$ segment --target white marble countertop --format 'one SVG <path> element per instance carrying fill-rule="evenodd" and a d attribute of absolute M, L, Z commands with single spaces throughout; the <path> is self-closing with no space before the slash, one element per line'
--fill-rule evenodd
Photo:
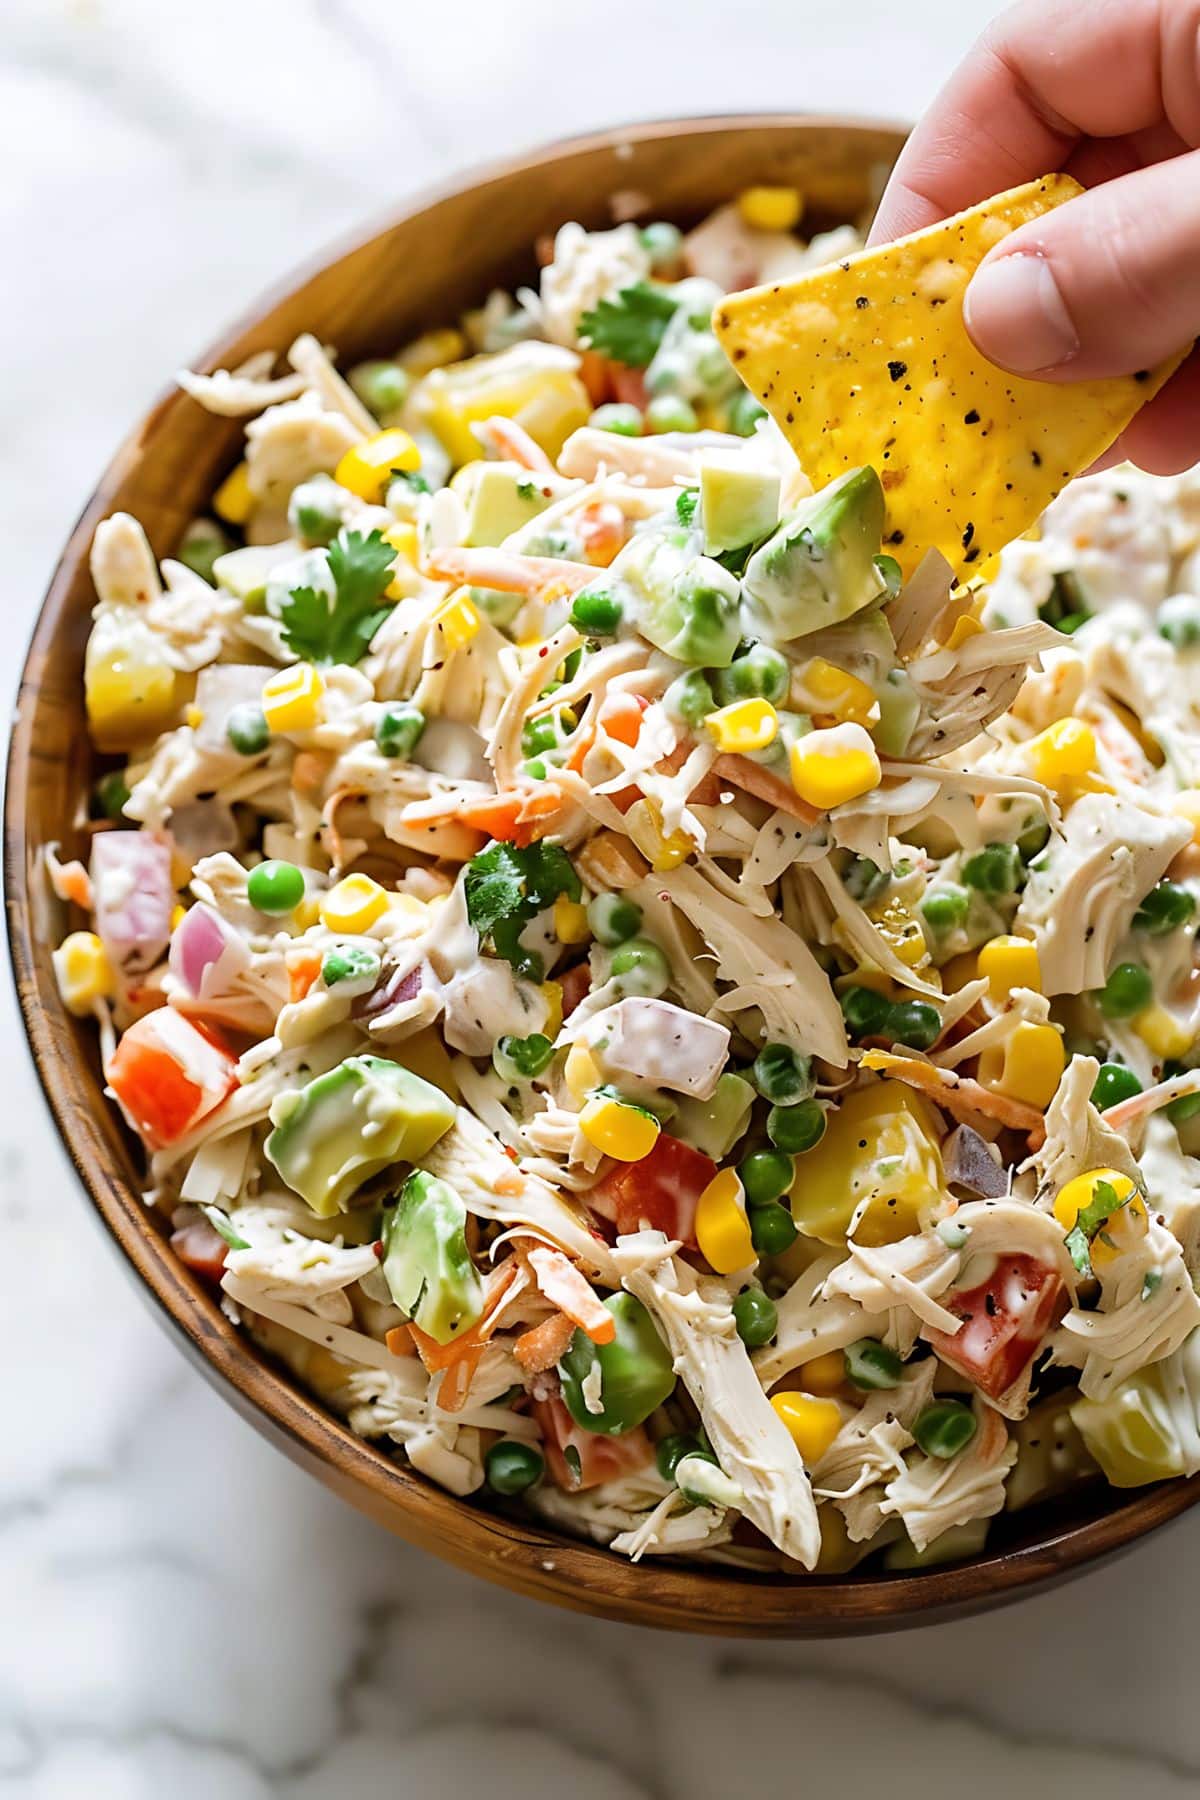
<path fill-rule="evenodd" d="M 712 1800 L 770 1791 L 989 1799 L 1081 1792 L 1093 1800 L 1159 1800 L 1200 1793 L 1200 1715 L 1191 1690 L 1200 1516 L 1078 1584 L 987 1618 L 869 1641 L 770 1647 L 669 1638 L 558 1614 L 492 1590 L 388 1539 L 257 1438 L 183 1360 L 149 1315 L 91 1221 L 41 1105 L 6 987 L 0 1024 L 0 1369 L 0 1793 L 28 1800 L 312 1800 L 484 1793 L 497 1800 L 569 1791 L 575 1800 Z M 986 0 L 764 1 L 737 9 L 738 55 L 716 38 L 728 0 L 610 0 L 606 8 L 526 0 L 416 8 L 386 0 L 209 0 L 205 6 L 130 0 L 7 0 L 0 43 L 0 309 L 5 427 L 0 437 L 0 506 L 6 569 L 0 638 L 9 685 L 56 551 L 111 447 L 172 370 L 284 269 L 434 175 L 489 155 L 621 117 L 759 107 L 913 113 L 991 11 Z"/>

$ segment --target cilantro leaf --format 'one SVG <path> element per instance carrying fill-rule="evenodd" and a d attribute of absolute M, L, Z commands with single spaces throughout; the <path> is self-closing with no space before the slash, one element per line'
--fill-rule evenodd
<path fill-rule="evenodd" d="M 595 350 L 629 367 L 643 368 L 651 362 L 662 341 L 668 324 L 677 310 L 677 301 L 667 289 L 644 282 L 621 289 L 616 299 L 601 299 L 596 307 L 583 313 L 579 321 L 579 334 Z"/>
<path fill-rule="evenodd" d="M 1140 1297 L 1143 1302 L 1149 1300 L 1161 1285 L 1163 1277 L 1159 1271 L 1149 1269 L 1144 1276 Z"/>
<path fill-rule="evenodd" d="M 481 940 L 490 937 L 496 953 L 509 962 L 520 977 L 540 982 L 545 969 L 541 955 L 520 942 L 522 928 L 561 894 L 577 902 L 582 892 L 580 881 L 563 847 L 538 841 L 523 849 L 505 842 L 493 842 L 467 864 L 464 880 L 468 918 Z"/>
<path fill-rule="evenodd" d="M 240 1250 L 250 1248 L 249 1242 L 238 1234 L 227 1214 L 214 1205 L 202 1204 L 200 1209 L 212 1227 L 227 1245 L 234 1250 Z"/>
<path fill-rule="evenodd" d="M 1104 1242 L 1111 1244 L 1103 1229 L 1108 1220 L 1128 1204 L 1137 1189 L 1132 1189 L 1129 1194 L 1119 1197 L 1111 1183 L 1101 1180 L 1095 1183 L 1091 1201 L 1079 1211 L 1074 1225 L 1064 1241 L 1075 1268 L 1083 1275 L 1090 1276 L 1094 1273 L 1090 1255 L 1091 1245 L 1098 1235 Z"/>
<path fill-rule="evenodd" d="M 688 527 L 692 524 L 697 509 L 699 498 L 699 490 L 694 488 L 681 488 L 677 494 L 675 503 L 677 517 L 680 524 Z"/>
<path fill-rule="evenodd" d="M 329 546 L 328 559 L 336 590 L 332 600 L 309 585 L 292 589 L 281 610 L 282 635 L 289 651 L 298 658 L 317 663 L 357 663 L 367 651 L 378 628 L 391 610 L 390 605 L 379 603 L 389 583 L 396 552 L 377 529 L 367 535 L 349 530 Z"/>

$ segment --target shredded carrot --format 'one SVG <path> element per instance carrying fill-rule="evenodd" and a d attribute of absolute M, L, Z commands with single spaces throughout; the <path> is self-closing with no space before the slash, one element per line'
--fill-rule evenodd
<path fill-rule="evenodd" d="M 410 1357 L 416 1354 L 416 1347 L 411 1334 L 410 1325 L 402 1324 L 387 1331 L 385 1335 L 385 1345 L 390 1353 L 399 1357 Z"/>
<path fill-rule="evenodd" d="M 609 567 L 626 541 L 628 530 L 625 516 L 620 507 L 611 501 L 596 501 L 581 509 L 574 520 L 580 543 L 589 562 L 598 567 Z"/>
<path fill-rule="evenodd" d="M 438 1391 L 436 1403 L 440 1411 L 456 1412 L 462 1409 L 468 1399 L 470 1386 L 483 1355 L 484 1345 L 472 1345 L 464 1355 L 446 1370 Z"/>
<path fill-rule="evenodd" d="M 558 816 L 564 804 L 562 792 L 550 781 L 526 790 L 511 790 L 481 797 L 453 796 L 440 805 L 431 806 L 419 801 L 405 810 L 403 822 L 412 828 L 433 827 L 450 823 L 458 823 L 498 841 L 510 841 L 523 848 L 550 828 L 548 822 Z"/>
<path fill-rule="evenodd" d="M 1128 1124 L 1161 1108 L 1177 1098 L 1200 1091 L 1200 1074 L 1195 1071 L 1184 1071 L 1104 1110 L 1101 1116 L 1104 1122 L 1115 1130 L 1121 1130 Z"/>
<path fill-rule="evenodd" d="M 887 1075 L 928 1094 L 947 1111 L 957 1118 L 969 1113 L 982 1114 L 1001 1124 L 1033 1135 L 1044 1136 L 1044 1118 L 1039 1110 L 1025 1103 L 992 1091 L 971 1078 L 957 1076 L 954 1071 L 882 1050 L 867 1050 L 862 1059 L 862 1066 Z"/>
<path fill-rule="evenodd" d="M 287 961 L 289 988 L 289 1002 L 295 1003 L 306 996 L 320 975 L 322 963 L 322 952 L 300 951 L 290 955 Z"/>
<path fill-rule="evenodd" d="M 480 430 L 502 458 L 515 462 L 529 471 L 544 474 L 554 474 L 554 465 L 542 448 L 515 420 L 497 414 L 485 421 Z"/>
<path fill-rule="evenodd" d="M 606 357 L 591 348 L 580 352 L 579 375 L 587 391 L 593 407 L 597 407 L 611 399 L 613 391 L 612 382 L 612 365 Z"/>
<path fill-rule="evenodd" d="M 540 1373 L 552 1367 L 561 1359 L 574 1335 L 576 1324 L 563 1312 L 556 1312 L 518 1337 L 513 1345 L 513 1354 L 519 1365 L 528 1373 Z"/>
<path fill-rule="evenodd" d="M 92 910 L 92 892 L 90 878 L 84 865 L 76 859 L 64 864 L 49 863 L 52 888 L 58 898 L 76 905 L 85 910 Z"/>
<path fill-rule="evenodd" d="M 499 1195 L 509 1197 L 514 1197 L 520 1194 L 524 1189 L 526 1184 L 524 1176 L 515 1171 L 510 1174 L 501 1174 L 494 1178 L 491 1185 L 494 1192 Z"/>
<path fill-rule="evenodd" d="M 329 758 L 317 752 L 305 750 L 297 753 L 294 758 L 291 773 L 291 785 L 296 792 L 310 793 L 321 787 L 330 768 Z"/>
<path fill-rule="evenodd" d="M 521 555 L 517 552 L 488 548 L 442 548 L 432 551 L 424 571 L 433 579 L 488 588 L 500 592 L 539 595 L 554 587 L 566 594 L 574 593 L 595 579 L 595 567 L 562 559 Z"/>
<path fill-rule="evenodd" d="M 802 800 L 788 782 L 744 756 L 725 754 L 718 757 L 713 768 L 714 774 L 760 799 L 777 810 L 784 811 L 808 824 L 815 824 L 822 816 L 821 812 Z"/>
<path fill-rule="evenodd" d="M 602 1305 L 589 1282 L 561 1251 L 542 1246 L 526 1252 L 527 1258 L 540 1292 L 569 1319 L 598 1344 L 612 1342 L 615 1336 L 615 1321 L 611 1312 Z"/>
<path fill-rule="evenodd" d="M 527 1278 L 518 1259 L 509 1257 L 485 1278 L 483 1310 L 476 1323 L 448 1344 L 442 1345 L 412 1322 L 407 1326 L 424 1367 L 431 1372 L 450 1367 L 462 1357 L 485 1345 L 497 1327 L 501 1304 L 510 1294 L 513 1285 L 520 1277 L 520 1288 L 526 1286 Z"/>

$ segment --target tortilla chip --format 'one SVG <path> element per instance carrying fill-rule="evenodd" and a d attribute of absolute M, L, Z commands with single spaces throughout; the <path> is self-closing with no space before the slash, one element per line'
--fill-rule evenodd
<path fill-rule="evenodd" d="M 962 577 L 1032 525 L 1062 486 L 1102 454 L 1181 362 L 1186 349 L 1152 371 L 1060 385 L 1018 378 L 986 361 L 967 335 L 962 314 L 963 290 L 985 255 L 1012 230 L 1083 191 L 1071 177 L 1053 173 L 906 238 L 787 281 L 731 295 L 715 308 L 714 330 L 741 377 L 775 418 L 814 485 L 822 486 L 851 469 L 868 463 L 879 472 L 888 502 L 884 545 L 909 576 L 927 549 L 940 550 Z"/>

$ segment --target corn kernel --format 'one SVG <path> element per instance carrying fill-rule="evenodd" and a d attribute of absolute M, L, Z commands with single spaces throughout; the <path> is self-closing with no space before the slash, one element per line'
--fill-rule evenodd
<path fill-rule="evenodd" d="M 397 553 L 393 574 L 385 593 L 388 599 L 401 599 L 406 597 L 414 590 L 416 569 L 418 561 L 418 535 L 416 526 L 409 522 L 398 522 L 388 527 L 383 533 L 384 539 Z"/>
<path fill-rule="evenodd" d="M 1059 720 L 1034 738 L 1026 747 L 1034 776 L 1048 787 L 1056 789 L 1071 788 L 1095 773 L 1097 766 L 1097 753 L 1095 737 L 1090 727 L 1078 719 L 1072 717 Z"/>
<path fill-rule="evenodd" d="M 565 895 L 561 895 L 554 901 L 553 914 L 554 931 L 559 941 L 565 945 L 579 945 L 588 942 L 591 936 L 587 908 L 578 902 L 572 901 Z"/>
<path fill-rule="evenodd" d="M 648 798 L 635 803 L 626 815 L 630 835 L 635 845 L 649 861 L 656 872 L 667 872 L 681 865 L 693 851 L 695 846 L 690 838 L 680 830 L 665 836 L 662 830 L 661 813 L 656 803 Z"/>
<path fill-rule="evenodd" d="M 170 928 L 172 932 L 176 930 L 186 916 L 187 909 L 180 903 L 176 903 L 172 910 L 170 922 Z M 189 868 L 185 881 L 189 880 L 191 872 Z"/>
<path fill-rule="evenodd" d="M 829 1448 L 840 1431 L 842 1423 L 841 1410 L 833 1400 L 785 1390 L 771 1397 L 771 1404 L 789 1432 L 804 1463 L 809 1466 L 816 1464 Z"/>
<path fill-rule="evenodd" d="M 481 624 L 480 616 L 465 588 L 455 591 L 435 614 L 434 622 L 441 633 L 447 650 L 452 652 L 462 648 L 478 634 Z"/>
<path fill-rule="evenodd" d="M 970 638 L 983 632 L 985 628 L 980 620 L 970 613 L 959 616 L 945 640 L 945 648 L 955 650 Z"/>
<path fill-rule="evenodd" d="M 256 502 L 250 488 L 248 464 L 241 460 L 220 485 L 214 494 L 212 502 L 213 511 L 225 522 L 237 526 L 246 524 Z"/>
<path fill-rule="evenodd" d="M 878 786 L 883 776 L 874 744 L 863 726 L 850 722 L 826 729 L 815 730 L 796 740 L 790 749 L 790 771 L 793 788 L 802 800 L 824 812 L 860 797 Z"/>
<path fill-rule="evenodd" d="M 1080 1213 L 1094 1201 L 1099 1183 L 1108 1183 L 1119 1201 L 1125 1202 L 1120 1211 L 1113 1213 L 1090 1243 L 1090 1258 L 1094 1270 L 1101 1269 L 1134 1244 L 1148 1230 L 1148 1217 L 1143 1199 L 1134 1182 L 1128 1175 L 1110 1168 L 1099 1168 L 1079 1174 L 1061 1188 L 1054 1201 L 1054 1214 L 1064 1231 L 1069 1233 L 1076 1225 Z"/>
<path fill-rule="evenodd" d="M 320 903 L 315 895 L 306 895 L 292 913 L 292 923 L 298 931 L 304 931 L 317 923 L 320 917 Z"/>
<path fill-rule="evenodd" d="M 1062 1038 L 1054 1026 L 1021 1021 L 1002 1044 L 985 1049 L 980 1056 L 978 1077 L 982 1085 L 1037 1108 L 1044 1108 L 1054 1096 L 1066 1064 Z"/>
<path fill-rule="evenodd" d="M 1191 1050 L 1194 1036 L 1165 1008 L 1155 1003 L 1137 1015 L 1132 1021 L 1133 1029 L 1156 1057 L 1162 1060 L 1182 1058 Z"/>
<path fill-rule="evenodd" d="M 345 876 L 320 901 L 321 922 L 331 931 L 355 934 L 368 931 L 388 907 L 389 898 L 385 890 L 369 876 L 358 873 Z"/>
<path fill-rule="evenodd" d="M 802 1364 L 795 1373 L 805 1392 L 812 1394 L 826 1395 L 839 1391 L 845 1383 L 845 1356 L 841 1349 L 822 1354 Z"/>
<path fill-rule="evenodd" d="M 1040 960 L 1036 945 L 1030 940 L 1013 935 L 998 935 L 985 944 L 978 954 L 977 975 L 988 980 L 990 1000 L 997 1005 L 1003 1005 L 1015 987 L 1041 992 Z"/>
<path fill-rule="evenodd" d="M 591 1051 L 585 1043 L 577 1040 L 569 1049 L 563 1071 L 565 1084 L 577 1102 L 582 1103 L 588 1094 L 603 1084 L 603 1075 Z"/>
<path fill-rule="evenodd" d="M 454 362 L 465 355 L 468 347 L 466 337 L 455 327 L 439 327 L 426 332 L 399 351 L 395 360 L 405 372 L 415 377 L 423 376 L 435 369 Z"/>
<path fill-rule="evenodd" d="M 420 451 L 411 436 L 398 428 L 390 428 L 347 450 L 336 465 L 335 480 L 367 503 L 376 503 L 381 500 L 394 471 L 414 471 L 420 466 Z"/>
<path fill-rule="evenodd" d="M 1191 824 L 1193 832 L 1193 842 L 1200 846 L 1200 789 L 1187 789 L 1175 795 L 1171 803 L 1172 812 L 1185 819 Z"/>
<path fill-rule="evenodd" d="M 796 187 L 777 185 L 756 185 L 743 190 L 738 197 L 738 208 L 744 222 L 753 229 L 771 232 L 787 232 L 793 230 L 798 223 L 803 210 L 803 195 Z"/>
<path fill-rule="evenodd" d="M 540 990 L 547 1007 L 547 1019 L 543 1028 L 544 1034 L 553 1040 L 557 1037 L 563 1022 L 563 991 L 561 982 L 548 980 L 541 984 Z"/>
<path fill-rule="evenodd" d="M 879 707 L 875 693 L 865 682 L 822 657 L 815 657 L 802 668 L 793 680 L 790 697 L 799 709 L 821 716 L 831 716 L 839 723 L 852 722 L 865 726 L 879 719 Z"/>
<path fill-rule="evenodd" d="M 579 1127 L 592 1145 L 614 1160 L 628 1163 L 639 1162 L 653 1150 L 660 1131 L 658 1120 L 643 1110 L 607 1096 L 597 1095 L 587 1101 L 579 1115 Z"/>
<path fill-rule="evenodd" d="M 695 1216 L 695 1233 L 700 1252 L 719 1275 L 728 1275 L 757 1261 L 746 1213 L 742 1186 L 735 1170 L 727 1169 L 718 1173 L 708 1184 L 698 1198 Z"/>
<path fill-rule="evenodd" d="M 325 680 L 312 664 L 300 663 L 271 676 L 263 685 L 261 705 L 268 726 L 272 732 L 306 731 L 315 727 L 321 719 Z"/>
<path fill-rule="evenodd" d="M 53 954 L 53 964 L 63 1002 L 72 1013 L 81 1016 L 91 1013 L 96 999 L 113 996 L 116 987 L 115 974 L 107 953 L 99 937 L 92 931 L 78 931 L 70 934 Z"/>
<path fill-rule="evenodd" d="M 893 899 L 881 908 L 870 909 L 869 914 L 885 941 L 906 966 L 914 968 L 930 960 L 927 943 L 920 925 L 912 911 L 901 900 Z"/>
<path fill-rule="evenodd" d="M 744 754 L 766 748 L 777 736 L 779 724 L 776 708 L 766 699 L 755 698 L 734 702 L 707 715 L 704 722 L 721 752 L 729 754 Z"/>
<path fill-rule="evenodd" d="M 193 702 L 188 704 L 184 710 L 184 720 L 186 725 L 195 730 L 202 724 L 205 716 L 203 710 Z"/>

